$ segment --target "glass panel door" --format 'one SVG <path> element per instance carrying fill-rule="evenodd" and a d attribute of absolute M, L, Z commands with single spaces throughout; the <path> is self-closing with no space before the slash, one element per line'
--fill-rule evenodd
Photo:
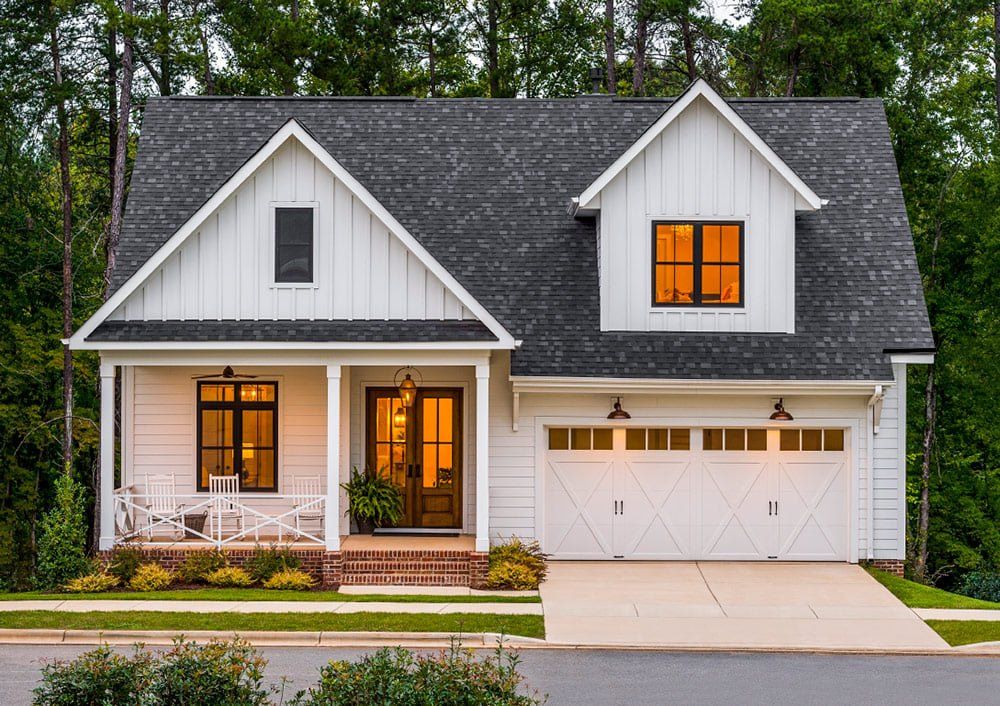
<path fill-rule="evenodd" d="M 409 477 L 411 473 L 409 419 L 413 414 L 407 414 L 396 391 L 369 390 L 368 411 L 369 416 L 367 464 L 368 468 L 391 480 L 400 490 L 404 497 L 404 516 L 400 522 L 400 526 L 413 526 L 411 492 Z"/>

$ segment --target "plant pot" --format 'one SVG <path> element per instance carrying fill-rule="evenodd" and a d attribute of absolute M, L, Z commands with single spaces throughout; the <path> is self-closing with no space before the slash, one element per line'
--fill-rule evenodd
<path fill-rule="evenodd" d="M 369 535 L 373 534 L 375 526 L 374 521 L 368 518 L 355 517 L 355 520 L 359 534 L 365 534 Z"/>
<path fill-rule="evenodd" d="M 185 537 L 191 539 L 201 539 L 195 532 L 203 534 L 208 514 L 208 512 L 197 514 L 185 514 L 183 523 L 185 527 Z"/>

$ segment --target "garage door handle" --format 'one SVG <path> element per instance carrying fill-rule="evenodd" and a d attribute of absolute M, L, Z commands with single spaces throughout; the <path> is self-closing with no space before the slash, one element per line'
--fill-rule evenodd
<path fill-rule="evenodd" d="M 769 516 L 772 516 L 772 502 L 774 501 L 769 501 Z"/>
<path fill-rule="evenodd" d="M 614 515 L 617 515 L 618 513 L 618 502 L 616 499 L 614 502 Z"/>

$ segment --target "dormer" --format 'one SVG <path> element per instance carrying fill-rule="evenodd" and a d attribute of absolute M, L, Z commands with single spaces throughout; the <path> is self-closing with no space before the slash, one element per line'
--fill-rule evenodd
<path fill-rule="evenodd" d="M 795 333 L 795 212 L 819 210 L 823 202 L 750 126 L 703 79 L 696 82 L 574 201 L 575 215 L 596 217 L 600 277 L 601 329 L 608 331 L 721 331 L 755 333 Z"/>

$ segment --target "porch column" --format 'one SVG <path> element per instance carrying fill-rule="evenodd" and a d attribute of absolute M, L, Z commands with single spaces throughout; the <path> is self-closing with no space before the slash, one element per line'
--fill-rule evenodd
<path fill-rule="evenodd" d="M 339 551 L 340 547 L 339 523 L 340 515 L 340 493 L 339 489 L 340 467 L 340 446 L 341 364 L 330 364 L 326 366 L 327 372 L 327 469 L 324 530 L 326 551 Z"/>
<path fill-rule="evenodd" d="M 114 518 L 115 514 L 114 500 L 115 468 L 114 408 L 115 404 L 115 365 L 100 363 L 100 479 L 99 483 L 100 503 L 99 534 L 99 550 L 110 550 L 114 544 L 115 532 Z"/>
<path fill-rule="evenodd" d="M 476 552 L 488 552 L 490 547 L 489 532 L 489 381 L 490 367 L 488 363 L 476 365 Z"/>

